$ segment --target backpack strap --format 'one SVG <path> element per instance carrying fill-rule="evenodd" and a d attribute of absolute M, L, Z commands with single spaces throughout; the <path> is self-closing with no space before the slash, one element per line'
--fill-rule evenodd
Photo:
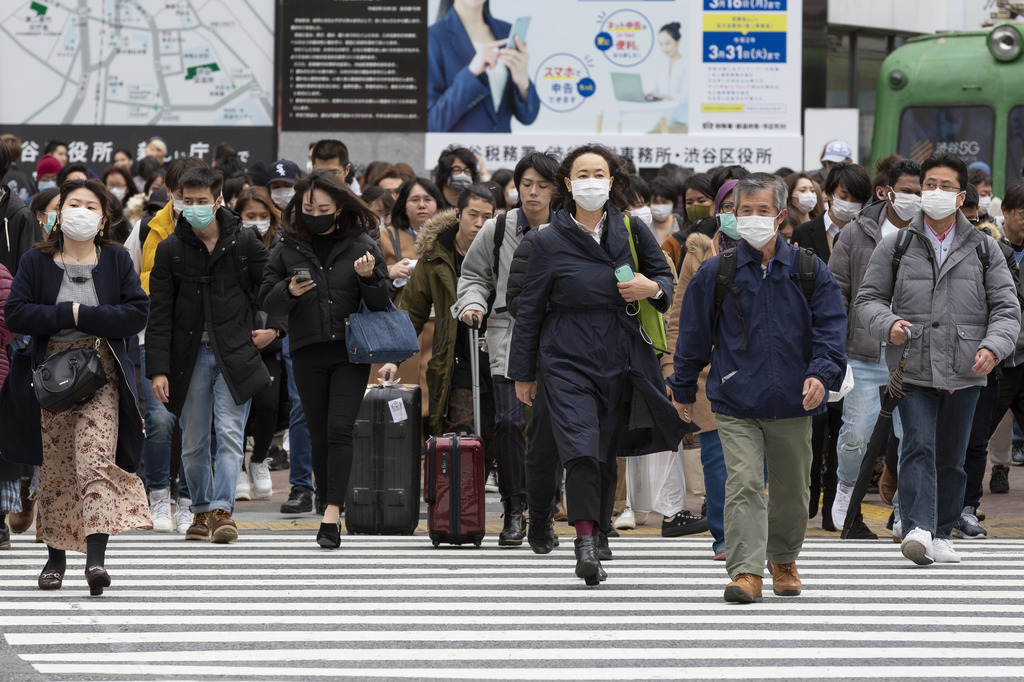
<path fill-rule="evenodd" d="M 384 231 L 388 234 L 397 261 L 403 260 L 401 246 L 401 241 L 397 233 L 397 228 L 392 226 L 393 227 L 386 227 Z"/>
<path fill-rule="evenodd" d="M 718 332 L 723 304 L 727 296 L 731 293 L 733 297 L 738 317 L 743 327 L 743 340 L 739 350 L 745 351 L 747 346 L 747 329 L 738 288 L 734 283 L 737 266 L 737 248 L 733 247 L 721 253 L 719 257 L 719 267 L 715 283 L 715 293 L 714 316 L 712 327 L 712 346 L 718 346 Z"/>
<path fill-rule="evenodd" d="M 492 289 L 488 299 L 488 308 L 493 313 L 503 313 L 507 311 L 507 306 L 497 308 L 493 308 L 494 303 L 497 295 L 497 283 L 499 278 L 500 260 L 500 253 L 505 236 L 507 219 L 508 212 L 496 216 L 493 238 L 492 269 L 495 285 Z"/>
<path fill-rule="evenodd" d="M 151 230 L 150 223 L 155 214 L 145 216 L 141 219 L 139 231 L 139 237 L 140 251 L 141 251 Z"/>
<path fill-rule="evenodd" d="M 899 231 L 892 259 L 892 273 L 893 287 L 895 291 L 895 288 L 899 269 L 901 261 L 907 250 L 913 237 L 909 229 L 905 228 Z"/>
<path fill-rule="evenodd" d="M 808 248 L 801 248 L 799 254 L 799 259 L 798 272 L 790 275 L 791 279 L 800 282 L 805 298 L 810 305 L 814 293 L 816 281 L 816 267 L 818 258 L 814 251 Z"/>

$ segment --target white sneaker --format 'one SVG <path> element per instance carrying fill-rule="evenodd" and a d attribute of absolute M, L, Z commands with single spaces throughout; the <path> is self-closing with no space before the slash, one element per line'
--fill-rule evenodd
<path fill-rule="evenodd" d="M 485 492 L 490 492 L 492 493 L 499 492 L 499 487 L 498 485 L 496 471 L 492 470 L 488 476 L 485 483 Z"/>
<path fill-rule="evenodd" d="M 171 513 L 170 489 L 164 489 L 155 489 L 150 492 L 150 513 L 153 524 L 153 529 L 155 532 L 166 533 L 172 532 L 173 528 Z"/>
<path fill-rule="evenodd" d="M 270 499 L 273 494 L 272 482 L 270 472 L 268 459 L 261 462 L 250 462 L 250 471 L 252 479 L 254 495 L 255 499 Z"/>
<path fill-rule="evenodd" d="M 837 483 L 837 489 L 835 498 L 832 507 L 832 520 L 836 529 L 844 529 L 846 517 L 849 507 L 853 490 L 853 487 L 847 487 L 841 483 Z"/>
<path fill-rule="evenodd" d="M 960 558 L 953 548 L 952 543 L 950 539 L 946 539 L 934 538 L 932 544 L 932 550 L 935 562 L 940 563 L 960 563 Z"/>
<path fill-rule="evenodd" d="M 631 508 L 626 507 L 615 521 L 613 527 L 617 530 L 632 530 L 636 528 L 635 518 Z"/>
<path fill-rule="evenodd" d="M 901 551 L 904 556 L 919 565 L 928 565 L 933 563 L 933 545 L 931 533 L 923 529 L 915 527 L 909 532 L 905 536 L 901 544 Z"/>
<path fill-rule="evenodd" d="M 193 519 L 193 515 L 190 510 L 191 500 L 186 498 L 179 498 L 177 501 L 177 508 L 173 515 L 176 531 L 181 534 L 185 534 L 191 524 Z"/>
<path fill-rule="evenodd" d="M 248 474 L 244 471 L 240 471 L 236 486 L 235 501 L 249 501 L 251 498 L 251 492 Z"/>
<path fill-rule="evenodd" d="M 902 536 L 901 521 L 895 520 L 893 525 L 892 534 L 895 542 L 899 542 L 902 540 Z"/>

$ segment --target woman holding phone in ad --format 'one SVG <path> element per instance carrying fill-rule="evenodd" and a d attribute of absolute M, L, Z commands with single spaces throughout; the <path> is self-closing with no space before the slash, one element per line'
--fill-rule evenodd
<path fill-rule="evenodd" d="M 511 132 L 511 119 L 513 115 L 524 125 L 530 125 L 538 116 L 540 105 L 539 97 L 529 74 L 529 57 L 525 40 L 529 17 L 523 17 L 516 21 L 516 30 L 508 23 L 496 19 L 490 14 L 489 0 L 441 0 L 437 22 L 428 30 L 428 132 Z"/>
<path fill-rule="evenodd" d="M 658 47 L 667 58 L 667 62 L 656 78 L 656 91 L 646 93 L 644 97 L 675 101 L 679 104 L 668 114 L 668 132 L 674 134 L 686 134 L 688 130 L 688 87 L 686 62 L 680 52 L 681 25 L 678 21 L 662 26 L 657 35 Z M 660 128 L 655 128 L 652 133 L 661 133 Z"/>

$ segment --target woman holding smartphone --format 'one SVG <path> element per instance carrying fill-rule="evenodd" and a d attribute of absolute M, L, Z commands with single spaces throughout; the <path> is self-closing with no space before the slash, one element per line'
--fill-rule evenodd
<path fill-rule="evenodd" d="M 529 75 L 529 58 L 525 36 L 528 16 L 517 21 L 519 33 L 512 35 L 512 25 L 496 19 L 490 14 L 489 0 L 441 0 L 437 22 L 428 29 L 428 132 L 511 132 L 511 119 L 513 115 L 524 125 L 531 125 L 539 113 L 540 99 Z"/>
<path fill-rule="evenodd" d="M 282 213 L 280 240 L 269 257 L 258 301 L 269 316 L 287 316 L 294 377 L 309 427 L 318 498 L 326 505 L 316 542 L 322 547 L 332 549 L 340 546 L 340 511 L 344 505 L 353 456 L 353 430 L 370 372 L 370 365 L 349 363 L 345 337 L 345 319 L 360 309 L 361 301 L 372 311 L 386 311 L 390 305 L 390 285 L 383 256 L 368 232 L 378 223 L 372 211 L 339 179 L 327 171 L 315 171 L 295 183 L 295 194 Z"/>
<path fill-rule="evenodd" d="M 615 154 L 601 145 L 584 145 L 569 153 L 556 174 L 557 194 L 550 226 L 537 233 L 530 256 L 525 287 L 519 298 L 508 371 L 521 401 L 529 405 L 542 389 L 566 476 L 567 512 L 576 533 L 576 575 L 592 586 L 605 578 L 600 558 L 611 559 L 604 535 L 610 527 L 617 475 L 616 456 L 640 455 L 677 448 L 686 429 L 668 399 L 654 350 L 636 315 L 640 301 L 649 300 L 658 311 L 667 311 L 674 289 L 672 270 L 651 232 L 635 220 L 627 227 L 622 214 L 629 192 L 629 178 Z M 640 267 L 634 267 L 633 249 Z"/>

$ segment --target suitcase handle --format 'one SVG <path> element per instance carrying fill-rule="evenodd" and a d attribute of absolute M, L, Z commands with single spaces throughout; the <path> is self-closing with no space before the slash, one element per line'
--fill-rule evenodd
<path fill-rule="evenodd" d="M 480 361 L 479 328 L 474 317 L 474 325 L 469 328 L 470 342 L 470 360 L 472 380 L 472 390 L 474 434 L 479 437 L 482 437 L 480 416 L 481 410 Z"/>

